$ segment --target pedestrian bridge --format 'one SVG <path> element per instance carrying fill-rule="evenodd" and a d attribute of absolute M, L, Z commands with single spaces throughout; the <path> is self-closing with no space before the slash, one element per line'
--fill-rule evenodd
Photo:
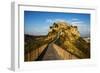
<path fill-rule="evenodd" d="M 60 32 L 58 32 L 58 33 L 54 40 L 49 43 L 42 46 L 41 47 L 31 51 L 26 54 L 25 53 L 25 58 L 24 58 L 26 62 L 29 61 L 40 61 L 45 60 L 43 61 L 48 60 L 64 60 L 71 59 L 75 59 L 79 58 L 70 53 L 65 50 L 54 43 L 57 39 L 59 39 Z"/>

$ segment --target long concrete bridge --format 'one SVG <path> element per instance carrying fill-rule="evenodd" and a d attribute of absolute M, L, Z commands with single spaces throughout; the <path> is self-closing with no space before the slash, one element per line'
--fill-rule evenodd
<path fill-rule="evenodd" d="M 53 41 L 52 41 L 48 44 L 46 44 L 42 46 L 41 47 L 34 50 L 30 52 L 25 55 L 25 61 L 38 61 L 45 60 L 43 61 L 48 60 L 62 60 L 71 59 L 75 59 L 79 58 L 66 51 L 65 50 L 54 43 L 58 38 L 59 40 L 59 37 L 61 33 L 62 32 L 58 32 L 58 33 Z"/>

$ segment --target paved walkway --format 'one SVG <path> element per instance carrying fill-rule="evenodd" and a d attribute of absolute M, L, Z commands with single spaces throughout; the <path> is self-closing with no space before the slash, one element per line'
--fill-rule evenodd
<path fill-rule="evenodd" d="M 57 54 L 55 49 L 53 47 L 53 43 L 49 44 L 48 48 L 42 59 L 43 60 L 59 60 L 60 58 L 58 54 Z"/>

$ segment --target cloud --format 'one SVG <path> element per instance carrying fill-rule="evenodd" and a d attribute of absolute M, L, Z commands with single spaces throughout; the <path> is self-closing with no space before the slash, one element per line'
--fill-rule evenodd
<path fill-rule="evenodd" d="M 72 18 L 72 21 L 78 21 L 80 19 L 76 18 Z"/>
<path fill-rule="evenodd" d="M 50 23 L 55 22 L 51 19 L 47 19 L 46 22 L 48 23 Z"/>
<path fill-rule="evenodd" d="M 66 22 L 66 20 L 64 19 L 55 19 L 56 22 Z"/>
<path fill-rule="evenodd" d="M 73 21 L 75 22 L 71 22 L 71 24 L 84 24 L 84 22 L 82 21 Z"/>
<path fill-rule="evenodd" d="M 86 37 L 90 36 L 90 26 L 86 23 L 85 22 L 80 20 L 81 19 L 76 18 L 72 18 L 70 21 L 70 22 L 73 26 L 77 26 L 79 31 L 81 35 L 81 36 Z"/>
<path fill-rule="evenodd" d="M 55 22 L 68 22 L 68 21 L 64 19 L 58 19 L 60 18 L 56 19 L 48 19 L 47 18 L 46 23 L 50 23 L 51 24 Z"/>
<path fill-rule="evenodd" d="M 81 19 L 75 18 L 73 18 L 70 20 L 71 24 L 84 24 L 84 21 L 79 20 Z"/>
<path fill-rule="evenodd" d="M 81 36 L 85 37 L 89 37 L 90 35 L 90 26 L 88 24 L 84 24 L 81 22 L 76 23 L 78 24 L 72 24 L 73 26 L 77 26 L 79 31 L 81 35 Z"/>

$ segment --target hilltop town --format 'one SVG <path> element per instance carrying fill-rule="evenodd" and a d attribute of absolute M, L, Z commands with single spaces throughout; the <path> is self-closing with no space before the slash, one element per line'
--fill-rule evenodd
<path fill-rule="evenodd" d="M 50 60 L 48 59 L 54 60 L 58 59 L 58 60 L 62 59 L 65 60 L 70 58 L 68 57 L 70 53 L 71 58 L 69 59 L 77 58 L 75 59 L 79 59 L 90 58 L 90 41 L 88 41 L 82 37 L 81 38 L 80 33 L 77 26 L 73 26 L 66 22 L 54 22 L 52 26 L 51 25 L 49 31 L 47 35 L 43 36 L 36 37 L 28 36 L 25 35 L 25 61 L 40 60 L 48 60 L 46 59 Z M 54 50 L 55 51 L 57 55 L 55 57 L 55 54 L 50 51 L 52 51 Z M 52 56 L 47 56 L 50 54 L 52 54 Z M 39 53 L 36 56 L 36 52 Z M 49 52 L 48 50 L 49 48 L 50 50 Z M 38 52 L 36 51 L 40 51 L 41 52 Z"/>

